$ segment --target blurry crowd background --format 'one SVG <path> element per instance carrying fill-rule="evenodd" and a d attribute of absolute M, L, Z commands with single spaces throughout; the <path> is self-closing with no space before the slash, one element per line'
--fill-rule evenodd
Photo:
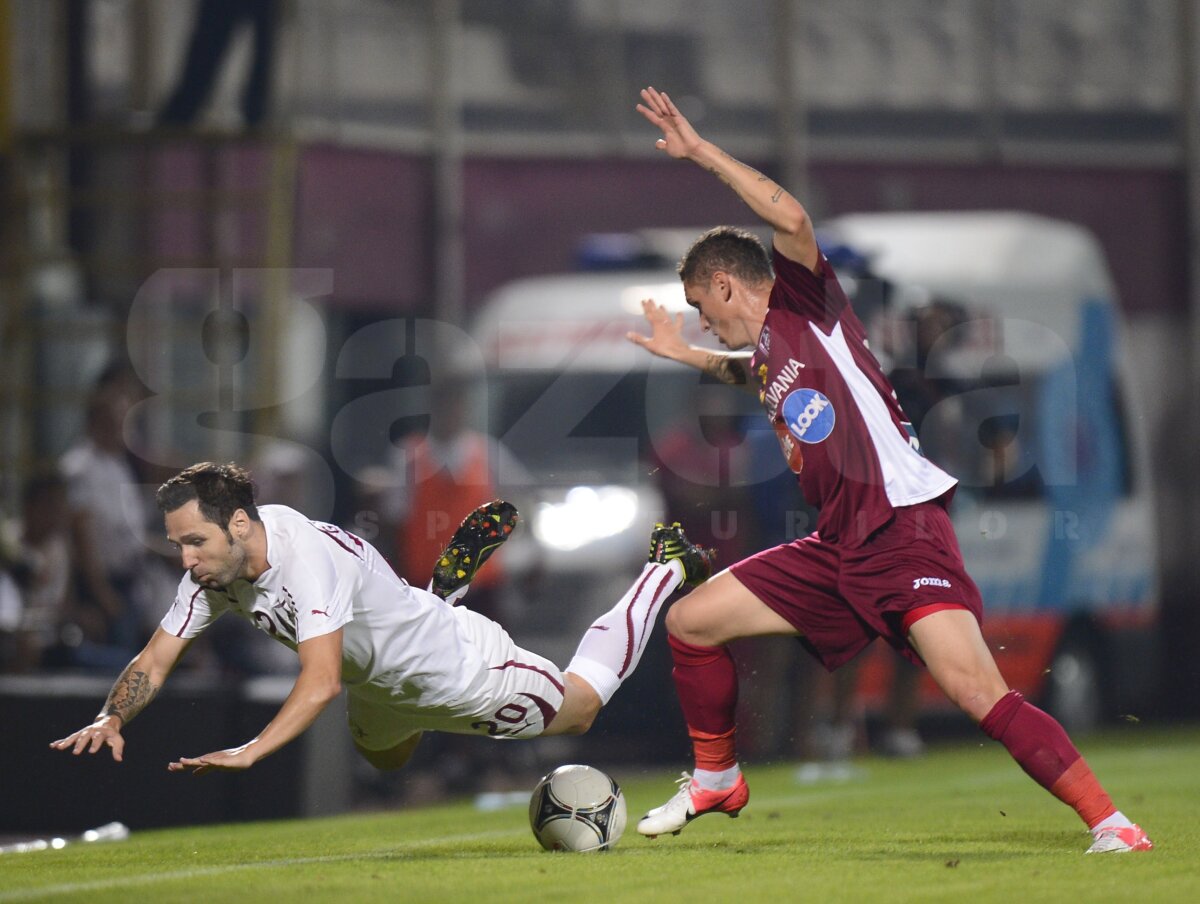
<path fill-rule="evenodd" d="M 415 584 L 427 579 L 431 546 L 411 539 L 455 526 L 424 511 L 430 500 L 490 494 L 501 449 L 476 417 L 483 388 L 449 382 L 472 313 L 495 286 L 518 276 L 571 269 L 588 233 L 745 220 L 745 213 L 696 174 L 662 166 L 633 104 L 645 83 L 668 89 L 702 131 L 790 186 L 818 218 L 851 210 L 1020 207 L 1086 223 L 1104 242 L 1131 325 L 1129 337 L 1150 390 L 1133 417 L 1160 447 L 1164 608 L 1170 638 L 1200 626 L 1195 609 L 1195 488 L 1190 466 L 1199 420 L 1196 370 L 1197 190 L 1196 15 L 1189 0 L 770 0 L 509 0 L 0 0 L 0 192 L 0 376 L 0 670 L 78 669 L 114 674 L 155 626 L 180 574 L 151 505 L 153 487 L 180 467 L 203 458 L 246 460 L 257 474 L 262 498 L 341 522 L 379 544 Z M 749 524 L 788 490 L 674 484 L 666 473 L 662 490 L 682 508 L 746 513 L 740 529 L 712 535 L 727 562 L 774 539 Z M 189 667 L 237 676 L 291 668 L 284 650 L 229 625 L 190 655 Z M 1200 689 L 1194 666 L 1180 682 Z"/>

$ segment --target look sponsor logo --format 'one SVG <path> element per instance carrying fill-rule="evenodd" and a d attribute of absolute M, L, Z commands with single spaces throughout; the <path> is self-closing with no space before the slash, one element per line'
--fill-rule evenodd
<path fill-rule="evenodd" d="M 783 418 L 791 434 L 802 442 L 811 444 L 820 443 L 829 437 L 834 428 L 836 420 L 836 412 L 829 398 L 819 391 L 811 388 L 799 388 L 788 395 L 784 400 L 782 408 Z"/>

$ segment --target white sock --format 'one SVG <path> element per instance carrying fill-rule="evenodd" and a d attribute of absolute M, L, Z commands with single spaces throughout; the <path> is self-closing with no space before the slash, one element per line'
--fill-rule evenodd
<path fill-rule="evenodd" d="M 676 559 L 666 564 L 648 563 L 630 589 L 613 608 L 595 620 L 583 636 L 572 660 L 565 669 L 583 678 L 594 689 L 606 705 L 619 686 L 636 669 L 663 602 L 680 585 L 684 576 L 683 567 Z"/>
<path fill-rule="evenodd" d="M 693 779 L 700 788 L 707 790 L 727 790 L 735 785 L 741 773 L 739 765 L 735 763 L 732 767 L 719 771 L 695 769 L 692 774 Z"/>
<path fill-rule="evenodd" d="M 1098 837 L 1101 832 L 1107 829 L 1116 828 L 1125 828 L 1132 827 L 1133 824 L 1119 809 L 1091 829 L 1093 836 Z"/>

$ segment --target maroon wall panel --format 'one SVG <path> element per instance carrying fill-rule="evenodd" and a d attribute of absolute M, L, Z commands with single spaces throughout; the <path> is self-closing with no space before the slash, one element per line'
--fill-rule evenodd
<path fill-rule="evenodd" d="M 1074 170 L 1062 167 L 845 164 L 820 164 L 813 173 L 825 214 L 902 209 L 927 210 L 1016 209 L 1081 223 L 1093 231 L 1104 246 L 1123 306 L 1131 312 L 1155 310 L 1185 311 L 1187 303 L 1186 201 L 1183 174 L 1174 170 L 1081 168 Z"/>
<path fill-rule="evenodd" d="M 431 303 L 434 273 L 432 246 L 431 167 L 421 158 L 394 153 L 323 146 L 305 147 L 299 161 L 294 262 L 297 267 L 334 268 L 334 302 L 344 305 L 373 307 L 395 313 L 423 310 Z"/>
<path fill-rule="evenodd" d="M 586 161 L 546 160 L 475 160 L 467 162 L 465 179 L 468 304 L 475 304 L 490 290 L 511 278 L 572 269 L 580 239 L 587 233 L 628 230 L 641 227 L 703 225 L 726 221 L 746 222 L 749 212 L 729 190 L 714 184 L 713 177 L 694 167 L 657 161 L 602 160 Z"/>
<path fill-rule="evenodd" d="M 1131 311 L 1183 311 L 1186 305 L 1186 214 L 1182 173 L 1173 170 L 929 164 L 820 163 L 813 166 L 811 208 L 818 219 L 844 213 L 885 210 L 1018 209 L 1083 223 L 1098 235 L 1108 254 L 1124 307 Z M 707 227 L 721 222 L 746 223 L 753 217 L 728 189 L 697 168 L 665 160 L 472 159 L 464 168 L 465 280 L 468 307 L 477 306 L 490 290 L 513 278 L 572 269 L 580 239 L 588 233 L 656 226 Z M 433 286 L 431 166 L 416 156 L 318 146 L 306 149 L 301 156 L 296 223 L 296 266 L 335 268 L 335 301 L 396 312 L 429 311 Z"/>

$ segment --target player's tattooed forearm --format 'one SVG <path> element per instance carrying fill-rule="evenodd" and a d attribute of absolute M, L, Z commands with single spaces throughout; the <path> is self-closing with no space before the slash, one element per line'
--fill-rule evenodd
<path fill-rule="evenodd" d="M 772 180 L 753 167 L 739 160 L 728 153 L 722 150 L 720 155 L 735 165 L 747 170 L 755 176 L 758 182 L 768 182 Z M 714 166 L 709 170 L 715 174 L 720 175 Z"/>
<path fill-rule="evenodd" d="M 118 715 L 125 725 L 148 704 L 158 692 L 159 688 L 151 682 L 147 673 L 142 671 L 133 669 L 131 664 L 122 674 L 112 688 L 102 713 L 104 715 Z"/>
<path fill-rule="evenodd" d="M 728 186 L 733 187 L 732 181 L 721 172 L 717 167 L 713 166 L 714 167 L 708 167 L 709 172 L 718 178 L 722 182 Z"/>
<path fill-rule="evenodd" d="M 704 370 L 710 375 L 727 384 L 737 386 L 745 385 L 748 380 L 748 372 L 745 358 L 728 355 L 713 353 L 708 356 Z"/>
<path fill-rule="evenodd" d="M 728 160 L 734 164 L 743 168 L 760 177 L 760 181 L 766 181 L 766 177 L 764 176 L 758 171 L 742 161 L 734 157 L 727 152 L 722 150 L 720 153 L 722 157 Z"/>

